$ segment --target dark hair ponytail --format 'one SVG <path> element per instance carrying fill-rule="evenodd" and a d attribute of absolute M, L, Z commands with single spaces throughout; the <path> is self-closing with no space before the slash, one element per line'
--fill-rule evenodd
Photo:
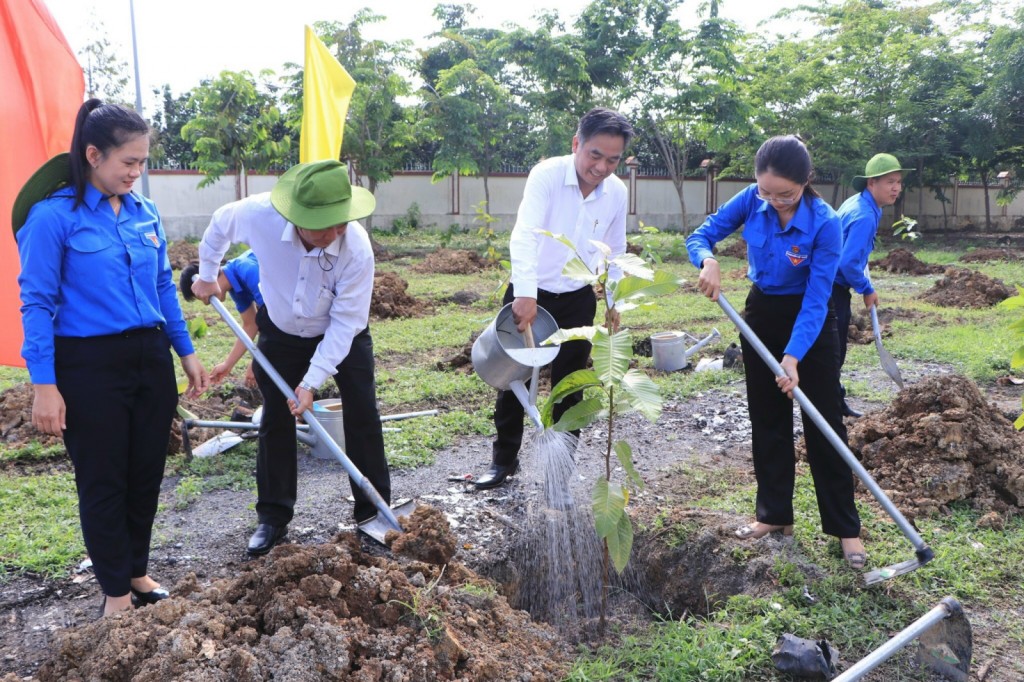
<path fill-rule="evenodd" d="M 137 137 L 150 134 L 150 127 L 135 110 L 117 104 L 104 104 L 100 99 L 92 98 L 83 103 L 77 114 L 70 152 L 70 180 L 75 192 L 75 209 L 83 200 L 91 169 L 85 152 L 89 146 L 95 146 L 103 155 Z"/>
<path fill-rule="evenodd" d="M 801 139 L 797 135 L 774 136 L 763 143 L 755 155 L 755 173 L 760 174 L 769 171 L 780 177 L 803 186 L 803 198 L 808 200 L 821 195 L 812 187 L 813 165 L 809 151 Z"/>

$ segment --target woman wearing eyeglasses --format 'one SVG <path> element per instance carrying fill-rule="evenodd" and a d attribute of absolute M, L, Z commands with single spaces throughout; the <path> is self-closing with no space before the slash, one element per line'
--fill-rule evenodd
<path fill-rule="evenodd" d="M 798 385 L 845 443 L 847 436 L 841 413 L 837 324 L 830 297 L 842 245 L 841 223 L 835 212 L 811 186 L 812 162 L 806 146 L 795 136 L 777 136 L 764 142 L 755 156 L 755 182 L 720 207 L 686 240 L 691 262 L 700 269 L 698 285 L 702 293 L 716 301 L 721 288 L 721 273 L 711 247 L 743 226 L 749 265 L 747 274 L 752 283 L 745 305 L 744 319 L 781 364 L 787 376 L 777 378 L 746 341 L 742 338 L 755 475 L 757 482 L 756 521 L 735 531 L 739 539 L 756 539 L 773 532 L 792 535 L 795 468 L 792 392 Z M 853 473 L 808 416 L 802 415 L 806 446 L 824 533 L 839 537 L 846 562 L 857 571 L 865 566 L 866 554 L 859 538 L 860 522 L 854 501 Z"/>

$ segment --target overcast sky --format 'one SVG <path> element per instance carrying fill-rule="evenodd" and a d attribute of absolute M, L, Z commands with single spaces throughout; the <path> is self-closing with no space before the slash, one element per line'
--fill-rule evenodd
<path fill-rule="evenodd" d="M 256 72 L 267 67 L 282 75 L 285 62 L 303 63 L 303 26 L 321 20 L 347 23 L 360 8 L 371 6 L 374 12 L 389 18 L 368 32 L 370 38 L 409 38 L 419 47 L 427 44 L 426 37 L 440 28 L 432 13 L 435 0 L 292 0 L 271 2 L 267 0 L 135 0 L 134 4 L 140 76 L 144 94 L 167 83 L 177 95 L 223 70 Z M 132 63 L 130 0 L 44 0 L 75 53 L 94 39 L 92 24 L 98 22 L 130 68 Z M 532 27 L 531 19 L 539 10 L 557 8 L 561 17 L 574 20 L 589 0 L 476 0 L 477 15 L 470 25 L 500 27 L 505 21 Z M 724 0 L 722 15 L 736 20 L 749 30 L 780 7 L 798 4 L 798 0 Z M 685 24 L 694 25 L 699 0 L 684 1 L 680 17 Z M 129 98 L 134 91 L 134 81 L 129 81 Z"/>

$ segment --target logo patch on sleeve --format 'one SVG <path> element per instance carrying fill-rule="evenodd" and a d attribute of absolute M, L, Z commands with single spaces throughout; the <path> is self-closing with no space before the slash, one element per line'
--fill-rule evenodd
<path fill-rule="evenodd" d="M 807 255 L 800 253 L 800 247 L 794 244 L 785 254 L 793 266 L 801 266 L 807 258 Z"/>
<path fill-rule="evenodd" d="M 154 246 L 159 246 L 159 241 L 156 232 L 147 232 L 143 235 L 152 242 Z"/>

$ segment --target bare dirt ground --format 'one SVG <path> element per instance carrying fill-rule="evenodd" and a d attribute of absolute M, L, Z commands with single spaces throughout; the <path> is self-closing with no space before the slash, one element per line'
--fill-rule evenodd
<path fill-rule="evenodd" d="M 396 274 L 388 271 L 374 273 L 374 287 L 371 300 L 370 313 L 372 317 L 383 319 L 411 317 L 423 314 L 427 307 L 423 302 L 419 301 L 407 293 L 408 282 Z"/>
<path fill-rule="evenodd" d="M 468 250 L 455 250 L 441 248 L 428 254 L 421 262 L 411 266 L 412 271 L 424 273 L 453 274 L 471 274 L 489 267 L 487 262 L 476 252 Z"/>
<path fill-rule="evenodd" d="M 921 296 L 922 299 L 940 306 L 962 308 L 979 308 L 990 307 L 1015 294 L 1014 290 L 1001 281 L 988 276 L 982 273 L 964 268 L 951 267 L 946 270 L 943 277 Z"/>
<path fill-rule="evenodd" d="M 485 470 L 491 456 L 487 437 L 466 437 L 439 453 L 434 466 L 393 472 L 394 496 L 412 498 L 442 513 L 410 522 L 407 548 L 391 553 L 353 532 L 348 482 L 339 463 L 314 458 L 300 445 L 299 498 L 287 542 L 263 559 L 248 559 L 243 549 L 255 523 L 252 491 L 206 492 L 182 510 L 174 506 L 175 479 L 166 479 L 154 536 L 150 573 L 176 595 L 161 604 L 97 622 L 100 593 L 89 571 L 53 581 L 23 575 L 0 585 L 0 673 L 5 679 L 161 679 L 240 680 L 387 679 L 558 680 L 563 676 L 579 639 L 598 644 L 590 613 L 556 629 L 515 609 L 530 602 L 524 586 L 522 549 L 543 506 L 536 459 L 527 453 L 521 472 L 502 488 L 481 492 L 456 479 Z M 751 483 L 750 436 L 741 375 L 730 386 L 683 401 L 667 401 L 657 425 L 632 416 L 619 424 L 633 446 L 637 468 L 648 484 L 629 505 L 641 525 L 661 515 L 694 529 L 685 543 L 664 543 L 654 534 L 638 536 L 632 566 L 612 615 L 621 632 L 650 621 L 651 612 L 678 618 L 687 613 L 705 613 L 732 594 L 766 595 L 779 589 L 774 560 L 781 551 L 812 581 L 826 572 L 777 539 L 741 544 L 731 532 L 750 518 L 693 508 L 689 502 L 702 494 L 702 475 Z M 939 366 L 902 364 L 908 387 L 891 405 L 851 401 L 869 414 L 853 425 L 853 441 L 907 514 L 941 514 L 948 502 L 964 499 L 1004 518 L 1021 507 L 1021 438 L 1008 422 L 1020 411 L 1019 386 L 995 386 L 980 395 L 970 382 Z M 985 666 L 987 682 L 1014 682 L 1024 677 L 1015 645 L 1001 626 L 1002 613 L 966 604 L 975 639 L 974 669 Z M 584 431 L 578 456 L 580 478 L 573 497 L 586 501 L 590 485 L 604 466 L 600 456 L 603 433 Z M 929 464 L 929 476 L 951 482 L 918 495 L 921 464 Z M 855 379 L 887 383 L 880 369 Z M 797 537 L 820 538 L 817 528 L 800 528 Z M 219 405 L 225 419 L 233 408 L 230 398 Z M 732 552 L 742 549 L 746 558 L 735 562 Z M 888 680 L 884 670 L 868 680 Z M 889 455 L 879 455 L 885 438 Z"/>

